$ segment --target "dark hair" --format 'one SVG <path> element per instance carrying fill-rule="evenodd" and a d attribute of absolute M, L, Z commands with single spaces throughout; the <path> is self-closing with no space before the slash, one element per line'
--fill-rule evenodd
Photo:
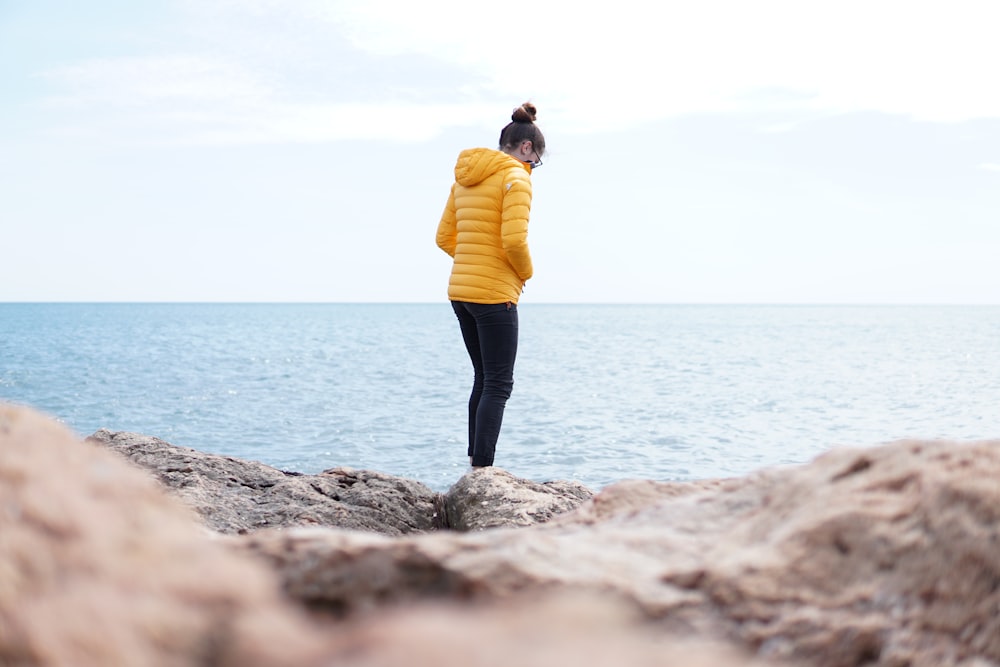
<path fill-rule="evenodd" d="M 540 157 L 545 151 L 545 140 L 541 131 L 534 123 L 537 113 L 536 107 L 531 102 L 526 102 L 519 107 L 514 109 L 511 117 L 512 121 L 502 129 L 500 136 L 499 144 L 501 148 L 508 146 L 515 146 L 526 140 L 531 141 L 534 149 Z"/>

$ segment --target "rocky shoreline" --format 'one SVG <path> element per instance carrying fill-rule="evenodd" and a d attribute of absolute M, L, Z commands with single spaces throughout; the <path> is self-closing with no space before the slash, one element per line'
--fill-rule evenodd
<path fill-rule="evenodd" d="M 367 471 L 336 469 L 309 476 L 174 446 L 149 436 L 101 430 L 83 441 L 46 417 L 22 408 L 0 406 L 0 665 L 464 665 L 592 665 L 989 667 L 1000 663 L 1000 442 L 905 441 L 873 448 L 833 450 L 802 466 L 765 470 L 741 478 L 687 483 L 625 481 L 595 493 L 571 481 L 536 484 L 497 469 L 474 470 L 441 495 L 414 481 Z"/>
<path fill-rule="evenodd" d="M 500 527 L 522 527 L 545 522 L 556 515 L 576 508 L 595 494 L 580 483 L 560 481 L 541 483 L 520 479 L 499 468 L 481 468 L 467 474 L 445 493 L 437 493 L 418 481 L 371 471 L 337 467 L 314 475 L 279 470 L 263 464 L 176 446 L 151 436 L 102 429 L 86 439 L 118 453 L 154 475 L 163 486 L 200 514 L 207 526 L 222 533 L 245 533 L 266 528 L 289 528 L 299 526 L 322 526 L 373 532 L 394 536 L 442 530 L 472 531 Z"/>

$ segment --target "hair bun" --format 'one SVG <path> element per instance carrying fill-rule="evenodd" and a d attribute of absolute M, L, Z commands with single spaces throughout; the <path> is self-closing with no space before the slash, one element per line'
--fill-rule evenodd
<path fill-rule="evenodd" d="M 522 123 L 531 123 L 536 120 L 537 110 L 533 104 L 529 102 L 526 102 L 519 107 L 514 109 L 511 117 L 513 122 Z"/>

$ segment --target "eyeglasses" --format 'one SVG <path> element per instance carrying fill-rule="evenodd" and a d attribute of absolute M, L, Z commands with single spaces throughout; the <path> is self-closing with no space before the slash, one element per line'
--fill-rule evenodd
<path fill-rule="evenodd" d="M 536 169 L 543 165 L 541 158 L 537 151 L 533 147 L 533 151 L 537 160 L 533 162 L 528 163 L 532 169 Z"/>

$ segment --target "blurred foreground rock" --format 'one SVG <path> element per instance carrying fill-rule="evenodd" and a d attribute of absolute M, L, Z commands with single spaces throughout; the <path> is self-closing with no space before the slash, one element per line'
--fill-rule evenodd
<path fill-rule="evenodd" d="M 769 667 L 793 664 L 760 660 L 727 642 L 703 638 L 673 636 L 647 623 L 627 605 L 605 596 L 566 593 L 543 596 L 528 596 L 482 605 L 441 604 L 388 610 L 380 614 L 347 621 L 331 655 L 331 664 L 359 667 Z"/>
<path fill-rule="evenodd" d="M 201 519 L 142 471 L 31 411 L 0 406 L 0 665 L 317 665 L 482 667 L 500 665 L 629 665 L 857 667 L 997 667 L 1000 656 L 1000 443 L 902 442 L 872 449 L 832 451 L 805 466 L 763 471 L 740 479 L 690 483 L 637 481 L 614 484 L 573 510 L 534 526 L 468 532 L 438 531 L 400 536 L 321 527 L 268 528 L 229 536 L 206 530 Z M 500 482 L 504 476 L 497 471 L 467 482 Z"/>
<path fill-rule="evenodd" d="M 548 596 L 489 603 L 471 608 L 453 603 L 412 606 L 320 626 L 280 593 L 274 574 L 259 562 L 234 552 L 228 538 L 206 530 L 198 516 L 146 474 L 104 448 L 80 441 L 63 427 L 29 410 L 0 405 L 0 665 L 7 667 L 185 667 L 352 666 L 471 667 L 576 665 L 580 667 L 661 665 L 679 655 L 691 667 L 764 667 L 724 641 L 676 639 L 644 625 L 634 612 L 609 596 Z M 327 531 L 331 533 L 390 539 L 368 533 Z"/>
<path fill-rule="evenodd" d="M 301 612 L 286 600 L 273 576 L 258 563 L 233 553 L 205 530 L 186 507 L 165 495 L 158 484 L 112 453 L 82 443 L 62 427 L 31 411 L 0 405 L 0 664 L 6 667 L 49 666 L 100 667 L 123 665 L 222 665 L 235 667 L 261 665 L 317 665 L 325 644 Z"/>
<path fill-rule="evenodd" d="M 532 528 L 398 538 L 319 530 L 263 531 L 240 539 L 243 549 L 262 555 L 282 574 L 288 591 L 312 607 L 349 615 L 427 599 L 483 602 L 509 600 L 524 591 L 612 591 L 669 635 L 729 639 L 772 664 L 783 659 L 814 666 L 981 667 L 1000 664 L 1000 441 L 975 443 L 905 442 L 865 450 L 837 449 L 805 466 L 764 471 L 741 479 L 692 483 L 629 482 L 607 488 L 573 512 Z"/>

